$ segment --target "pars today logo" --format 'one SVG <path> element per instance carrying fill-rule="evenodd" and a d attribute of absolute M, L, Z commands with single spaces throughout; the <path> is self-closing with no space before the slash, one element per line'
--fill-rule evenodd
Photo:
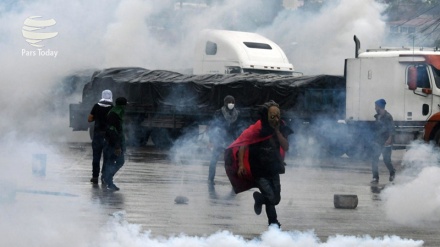
<path fill-rule="evenodd" d="M 35 50 L 30 50 L 22 49 L 22 56 L 37 56 L 52 57 L 56 58 L 58 54 L 58 51 L 54 51 L 49 49 L 43 49 L 44 45 L 44 40 L 51 39 L 57 36 L 59 32 L 54 32 L 50 29 L 57 23 L 54 19 L 42 19 L 42 16 L 30 16 L 24 21 L 22 29 L 22 34 L 26 41 L 29 45 L 38 48 Z M 48 29 L 53 32 L 44 32 L 43 29 Z"/>

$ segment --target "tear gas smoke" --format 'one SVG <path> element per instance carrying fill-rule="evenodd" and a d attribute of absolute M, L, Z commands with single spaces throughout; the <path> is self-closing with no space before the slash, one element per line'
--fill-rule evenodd
<path fill-rule="evenodd" d="M 352 56 L 352 35 L 357 34 L 365 46 L 379 43 L 384 31 L 384 24 L 379 15 L 383 7 L 372 0 L 349 1 L 330 1 L 327 7 L 317 14 L 304 14 L 299 11 L 284 10 L 278 13 L 271 12 L 271 1 L 254 0 L 250 9 L 248 1 L 227 0 L 215 4 L 195 14 L 190 11 L 174 12 L 175 0 L 154 0 L 150 1 L 132 0 L 56 1 L 40 0 L 36 1 L 9 1 L 0 6 L 0 45 L 2 53 L 0 60 L 2 88 L 0 98 L 3 118 L 0 124 L 0 142 L 2 173 L 0 179 L 11 188 L 52 188 L 65 189 L 61 180 L 53 179 L 52 175 L 66 168 L 62 163 L 62 154 L 53 143 L 71 141 L 75 138 L 68 126 L 67 105 L 81 100 L 79 87 L 68 93 L 60 84 L 66 77 L 78 71 L 105 68 L 111 66 L 138 66 L 150 69 L 184 70 L 191 64 L 193 47 L 198 32 L 205 28 L 212 28 L 259 32 L 280 44 L 293 64 L 306 74 L 329 73 L 341 74 L 343 69 L 343 58 Z M 115 217 L 101 232 L 98 241 L 93 233 L 99 228 L 99 221 L 90 220 L 91 227 L 84 227 L 84 221 L 77 218 L 86 210 L 96 210 L 85 202 L 66 198 L 66 203 L 53 204 L 51 199 L 42 200 L 37 206 L 24 203 L 0 203 L 1 211 L 0 229 L 4 234 L 0 242 L 5 246 L 26 246 L 38 244 L 46 246 L 92 246 L 207 246 L 266 246 L 275 241 L 279 244 L 313 246 L 370 246 L 421 246 L 424 242 L 402 239 L 395 237 L 374 238 L 336 236 L 321 244 L 314 233 L 287 232 L 271 229 L 262 235 L 261 239 L 247 240 L 227 232 L 220 232 L 207 237 L 196 237 L 182 236 L 154 238 L 148 232 L 142 232 L 140 226 L 128 223 Z M 21 33 L 24 20 L 31 16 L 41 16 L 58 22 L 47 31 L 58 31 L 58 36 L 44 41 L 44 48 L 37 50 L 26 42 Z M 48 180 L 40 181 L 29 174 L 29 165 L 32 154 L 42 152 L 48 154 Z M 294 41 L 297 45 L 291 46 Z"/>
<path fill-rule="evenodd" d="M 344 58 L 352 56 L 353 47 L 352 36 L 357 33 L 365 47 L 378 44 L 382 36 L 384 24 L 379 15 L 383 7 L 372 0 L 354 1 L 330 1 L 326 8 L 315 14 L 302 13 L 301 10 L 281 10 L 269 1 L 255 0 L 250 9 L 247 1 L 229 1 L 214 2 L 212 6 L 198 9 L 195 16 L 192 9 L 176 10 L 175 1 L 142 1 L 138 0 L 120 1 L 96 1 L 78 1 L 53 5 L 50 1 L 10 2 L 0 10 L 2 23 L 9 23 L 0 28 L 1 37 L 0 43 L 3 53 L 0 62 L 2 69 L 2 97 L 0 97 L 4 112 L 8 117 L 0 126 L 3 132 L 16 131 L 18 135 L 37 135 L 39 139 L 46 137 L 60 139 L 68 129 L 65 115 L 60 119 L 56 119 L 57 114 L 64 114 L 68 111 L 67 104 L 62 108 L 47 109 L 47 104 L 55 101 L 52 88 L 59 88 L 64 77 L 83 69 L 94 69 L 115 66 L 138 66 L 150 69 L 185 70 L 190 68 L 197 34 L 204 28 L 213 28 L 260 32 L 282 45 L 296 42 L 298 49 L 291 49 L 284 47 L 290 60 L 301 71 L 307 74 L 333 73 L 342 75 Z M 58 31 L 58 36 L 45 41 L 43 48 L 58 52 L 57 57 L 29 55 L 33 48 L 27 44 L 20 32 L 25 18 L 37 15 L 56 20 L 56 24 L 47 31 Z M 75 103 L 81 101 L 80 94 L 63 97 L 64 102 Z M 323 45 L 316 42 L 326 40 Z"/>
<path fill-rule="evenodd" d="M 305 12 L 301 10 L 287 10 L 279 14 L 271 25 L 258 29 L 259 32 L 278 43 L 285 52 L 290 62 L 294 65 L 296 70 L 302 72 L 307 75 L 314 74 L 331 74 L 342 75 L 344 67 L 344 59 L 354 57 L 354 47 L 353 36 L 357 35 L 361 42 L 362 49 L 379 47 L 383 41 L 385 30 L 385 23 L 381 14 L 385 8 L 385 5 L 380 4 L 373 0 L 356 1 L 348 0 L 343 0 L 339 1 L 325 1 L 325 5 L 318 12 Z"/>
<path fill-rule="evenodd" d="M 360 237 L 354 237 L 338 235 L 330 237 L 327 242 L 322 243 L 313 231 L 303 232 L 296 231 L 288 232 L 281 231 L 275 227 L 270 227 L 266 232 L 262 233 L 261 238 L 255 239 L 247 240 L 228 231 L 220 231 L 209 236 L 197 237 L 199 236 L 189 236 L 184 234 L 168 237 L 161 236 L 157 237 L 152 236 L 151 231 L 143 231 L 139 225 L 131 224 L 124 220 L 124 212 L 116 212 L 107 224 L 106 228 L 101 231 L 99 242 L 100 246 L 134 246 L 138 247 L 149 246 L 196 246 L 233 246 L 242 247 L 277 246 L 301 246 L 316 247 L 323 246 L 330 247 L 334 246 L 342 247 L 361 246 L 359 247 L 376 246 L 394 246 L 399 247 L 406 246 L 410 247 L 423 245 L 423 241 L 417 241 L 400 238 L 396 236 L 386 236 L 382 238 L 373 238 L 368 236 Z"/>
<path fill-rule="evenodd" d="M 406 225 L 416 225 L 438 223 L 440 212 L 440 198 L 439 194 L 440 188 L 440 183 L 438 179 L 440 175 L 440 167 L 438 166 L 439 156 L 439 148 L 431 144 L 427 144 L 420 142 L 414 142 L 411 147 L 406 153 L 403 159 L 403 171 L 396 177 L 395 184 L 382 192 L 382 195 L 385 201 L 385 207 L 387 215 L 390 219 L 398 223 Z"/>

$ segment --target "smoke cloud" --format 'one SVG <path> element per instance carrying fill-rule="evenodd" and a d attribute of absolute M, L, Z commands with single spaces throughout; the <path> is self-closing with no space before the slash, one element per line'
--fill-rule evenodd
<path fill-rule="evenodd" d="M 220 231 L 211 235 L 200 237 L 181 234 L 177 236 L 167 237 L 162 236 L 154 237 L 150 231 L 142 231 L 141 226 L 129 223 L 124 220 L 124 212 L 116 212 L 113 217 L 107 224 L 106 228 L 100 233 L 99 246 L 134 246 L 138 247 L 149 246 L 213 246 L 235 246 L 239 247 L 280 246 L 300 246 L 317 247 L 322 246 L 331 247 L 335 246 L 342 247 L 361 246 L 359 247 L 376 246 L 394 246 L 399 247 L 406 246 L 410 247 L 423 245 L 423 241 L 417 241 L 400 238 L 396 236 L 386 236 L 382 238 L 373 238 L 368 236 L 362 237 L 354 237 L 338 235 L 330 237 L 327 242 L 322 243 L 313 231 L 304 232 L 296 231 L 281 231 L 275 227 L 270 227 L 267 231 L 262 233 L 261 238 L 248 240 L 245 239 L 228 231 Z"/>
<path fill-rule="evenodd" d="M 408 225 L 416 225 L 439 222 L 440 208 L 440 195 L 439 197 L 440 183 L 437 178 L 440 174 L 440 168 L 438 167 L 439 153 L 438 147 L 431 145 L 417 142 L 412 145 L 411 149 L 406 152 L 402 164 L 404 168 L 401 174 L 396 177 L 395 185 L 385 189 L 381 194 L 385 200 L 385 209 L 388 217 L 392 220 L 398 223 Z"/>
<path fill-rule="evenodd" d="M 354 47 L 353 36 L 357 35 L 361 42 L 363 49 L 368 48 L 372 48 L 380 46 L 384 35 L 385 27 L 385 23 L 381 14 L 385 7 L 385 5 L 380 4 L 373 0 L 354 1 L 348 0 L 343 0 L 339 1 L 325 1 L 325 6 L 316 12 L 307 12 L 299 10 L 287 10 L 279 14 L 272 25 L 257 30 L 280 45 L 285 52 L 290 62 L 294 65 L 296 70 L 302 72 L 307 75 L 322 74 L 331 74 L 342 75 L 344 67 L 344 59 L 354 57 Z"/>
<path fill-rule="evenodd" d="M 49 174 L 50 179 L 42 181 L 29 173 L 33 153 L 45 153 L 54 165 L 47 168 L 48 172 L 56 174 L 65 168 L 62 164 L 62 155 L 56 146 L 57 143 L 77 140 L 78 135 L 73 135 L 68 125 L 68 104 L 81 101 L 81 86 L 86 82 L 93 70 L 115 66 L 137 66 L 152 69 L 187 71 L 191 68 L 195 41 L 201 29 L 209 28 L 256 32 L 264 35 L 281 45 L 297 70 L 307 74 L 342 74 L 344 59 L 353 56 L 353 34 L 359 35 L 363 47 L 380 45 L 385 25 L 380 14 L 384 7 L 372 0 L 352 0 L 331 1 L 320 11 L 313 13 L 285 9 L 280 11 L 271 5 L 271 1 L 255 0 L 251 4 L 247 1 L 227 0 L 216 3 L 209 7 L 180 10 L 173 0 L 126 0 L 61 1 L 39 0 L 35 1 L 5 1 L 0 8 L 0 50 L 1 86 L 0 101 L 3 117 L 0 123 L 0 150 L 2 171 L 0 179 L 3 188 L 10 188 L 8 193 L 17 196 L 19 190 L 30 189 L 69 191 L 61 182 Z M 404 239 L 395 236 L 380 238 L 335 236 L 322 244 L 313 232 L 282 232 L 273 228 L 262 234 L 261 239 L 246 240 L 227 232 L 221 232 L 205 237 L 178 236 L 153 238 L 148 231 L 142 231 L 140 226 L 127 223 L 117 213 L 103 230 L 94 224 L 90 228 L 81 227 L 83 223 L 77 216 L 88 210 L 95 210 L 81 200 L 80 205 L 68 198 L 63 205 L 52 204 L 50 199 L 44 200 L 38 205 L 30 205 L 1 201 L 0 229 L 5 237 L 0 240 L 3 246 L 28 246 L 36 243 L 46 246 L 90 246 L 94 243 L 100 246 L 263 246 L 271 245 L 310 246 L 421 246 L 424 242 Z M 43 41 L 44 46 L 39 50 L 29 45 L 21 34 L 24 20 L 32 16 L 56 20 L 56 25 L 47 28 L 47 32 L 59 32 L 56 37 Z M 82 73 L 82 79 L 77 82 L 78 87 L 67 87 L 62 83 L 69 75 Z M 429 212 L 434 214 L 439 211 L 432 204 Z M 98 240 L 90 233 L 101 230 Z"/>
<path fill-rule="evenodd" d="M 78 1 L 53 4 L 50 0 L 7 2 L 0 11 L 0 21 L 7 24 L 0 27 L 0 47 L 3 52 L 0 58 L 0 65 L 2 69 L 2 91 L 0 99 L 4 114 L 8 116 L 0 125 L 2 132 L 17 132 L 18 136 L 35 136 L 39 139 L 63 139 L 72 138 L 72 134 L 66 134 L 69 130 L 66 115 L 68 103 L 76 103 L 81 101 L 80 91 L 85 81 L 79 84 L 75 94 L 58 95 L 63 101 L 55 101 L 53 92 L 61 87 L 60 83 L 65 77 L 86 69 L 90 70 L 118 66 L 137 66 L 149 69 L 161 69 L 187 72 L 191 71 L 195 41 L 199 32 L 204 28 L 226 29 L 261 33 L 281 45 L 290 60 L 298 70 L 307 74 L 321 74 L 325 73 L 342 74 L 344 58 L 352 56 L 354 44 L 352 40 L 354 34 L 359 36 L 365 47 L 380 44 L 384 29 L 384 23 L 379 16 L 384 7 L 372 0 L 352 1 L 328 1 L 327 5 L 318 12 L 308 13 L 298 10 L 282 9 L 271 1 L 255 0 L 251 5 L 246 1 L 236 1 L 230 0 L 214 2 L 211 6 L 203 5 L 191 8 L 171 0 L 160 1 L 156 0 L 148 1 L 134 0 L 124 1 L 110 0 Z M 27 43 L 21 33 L 24 20 L 31 16 L 41 16 L 41 19 L 54 19 L 57 24 L 43 31 L 59 33 L 56 37 L 43 41 L 41 52 L 49 54 L 57 51 L 57 56 L 43 55 Z M 64 103 L 63 107 L 49 108 L 53 102 Z"/>

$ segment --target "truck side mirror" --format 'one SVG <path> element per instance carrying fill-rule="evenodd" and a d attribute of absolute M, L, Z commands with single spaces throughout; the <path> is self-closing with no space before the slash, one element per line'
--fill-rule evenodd
<path fill-rule="evenodd" d="M 417 86 L 417 70 L 415 66 L 412 66 L 408 68 L 407 73 L 407 83 L 409 90 L 416 90 Z"/>

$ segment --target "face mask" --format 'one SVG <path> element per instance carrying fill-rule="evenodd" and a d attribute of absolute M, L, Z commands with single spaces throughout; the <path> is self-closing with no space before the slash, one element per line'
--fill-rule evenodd
<path fill-rule="evenodd" d="M 230 104 L 227 104 L 229 110 L 232 110 L 234 108 L 234 104 L 232 103 L 228 103 Z"/>

